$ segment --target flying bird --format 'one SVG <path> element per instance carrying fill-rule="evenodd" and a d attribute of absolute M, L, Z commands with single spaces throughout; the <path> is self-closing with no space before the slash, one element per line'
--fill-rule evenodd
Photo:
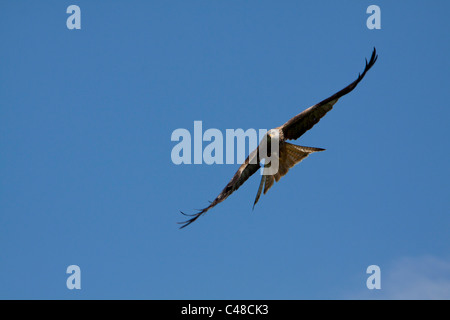
<path fill-rule="evenodd" d="M 285 142 L 288 140 L 296 140 L 318 123 L 323 116 L 332 109 L 334 104 L 343 96 L 352 91 L 364 77 L 377 60 L 378 56 L 375 47 L 368 63 L 366 60 L 364 72 L 360 73 L 357 79 L 347 86 L 338 92 L 298 114 L 282 125 L 276 128 L 269 130 L 263 138 L 258 148 L 251 152 L 247 158 L 237 171 L 231 180 L 217 197 L 205 208 L 194 214 L 182 214 L 190 217 L 188 221 L 180 222 L 182 229 L 195 221 L 209 210 L 223 201 L 235 191 L 251 176 L 261 168 L 261 162 L 264 162 L 264 170 L 254 203 L 253 208 L 258 201 L 262 191 L 265 195 L 271 187 L 294 166 L 306 158 L 309 154 L 325 150 L 326 149 L 319 148 L 300 146 Z M 275 158 L 278 163 L 278 170 L 272 174 L 266 174 L 266 168 L 268 168 L 270 163 L 266 163 L 267 159 L 271 159 L 271 164 Z M 278 143 L 278 150 L 271 150 L 271 146 L 273 142 Z M 264 148 L 265 152 L 261 152 Z"/>

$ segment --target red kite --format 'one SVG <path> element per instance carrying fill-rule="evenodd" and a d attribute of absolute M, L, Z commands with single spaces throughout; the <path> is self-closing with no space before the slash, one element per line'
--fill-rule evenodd
<path fill-rule="evenodd" d="M 352 91 L 364 77 L 369 69 L 374 65 L 377 59 L 376 49 L 374 48 L 370 61 L 366 63 L 363 73 L 359 75 L 357 79 L 343 89 L 326 99 L 314 105 L 295 116 L 281 126 L 268 131 L 260 144 L 260 146 L 251 153 L 240 167 L 231 180 L 222 191 L 209 206 L 201 210 L 197 213 L 189 215 L 181 212 L 184 215 L 192 217 L 188 220 L 180 223 L 183 225 L 180 228 L 186 227 L 219 203 L 223 201 L 235 191 L 251 176 L 260 169 L 262 160 L 266 160 L 272 156 L 277 158 L 279 164 L 277 173 L 262 176 L 261 182 L 255 199 L 254 206 L 258 201 L 261 193 L 264 187 L 264 195 L 271 188 L 275 181 L 277 181 L 288 172 L 288 170 L 304 159 L 310 154 L 314 152 L 322 151 L 325 149 L 300 146 L 294 145 L 285 141 L 290 140 L 296 140 L 320 121 L 325 114 L 330 111 L 338 99 Z M 277 154 L 271 153 L 268 146 L 267 148 L 268 152 L 266 157 L 260 156 L 261 152 L 259 150 L 262 145 L 271 141 L 275 138 L 279 146 Z"/>

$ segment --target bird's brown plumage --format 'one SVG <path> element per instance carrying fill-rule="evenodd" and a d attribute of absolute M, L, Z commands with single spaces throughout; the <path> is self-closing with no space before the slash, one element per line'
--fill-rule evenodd
<path fill-rule="evenodd" d="M 307 131 L 311 129 L 314 125 L 318 123 L 325 114 L 332 109 L 333 105 L 337 102 L 339 98 L 351 92 L 359 83 L 364 77 L 368 70 L 373 66 L 377 59 L 376 49 L 374 48 L 371 58 L 366 64 L 365 68 L 362 74 L 360 74 L 356 80 L 338 92 L 317 104 L 310 107 L 292 118 L 280 127 L 286 140 L 293 140 L 297 139 Z"/>
<path fill-rule="evenodd" d="M 277 181 L 288 172 L 288 170 L 308 156 L 310 153 L 323 150 L 325 149 L 298 146 L 285 142 L 287 140 L 293 140 L 297 139 L 319 122 L 322 117 L 331 109 L 338 99 L 352 91 L 364 77 L 368 70 L 373 66 L 377 59 L 376 49 L 374 48 L 371 58 L 366 64 L 363 73 L 359 74 L 358 78 L 350 84 L 335 94 L 303 111 L 292 118 L 284 124 L 276 129 L 279 133 L 279 167 L 278 172 L 273 175 L 263 175 L 254 204 L 258 202 L 261 193 L 264 187 L 264 194 L 271 188 L 275 181 Z M 183 228 L 189 225 L 209 210 L 224 200 L 235 191 L 252 175 L 261 167 L 259 153 L 257 147 L 249 156 L 239 168 L 231 180 L 222 191 L 209 206 L 192 215 L 184 214 L 191 217 L 187 221 L 181 222 Z"/>

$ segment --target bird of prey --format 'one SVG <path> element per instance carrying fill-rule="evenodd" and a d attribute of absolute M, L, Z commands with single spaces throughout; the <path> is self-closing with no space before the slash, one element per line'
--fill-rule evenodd
<path fill-rule="evenodd" d="M 290 140 L 296 140 L 320 121 L 325 114 L 330 111 L 338 99 L 352 91 L 364 77 L 369 69 L 373 66 L 376 61 L 378 56 L 374 47 L 370 60 L 366 63 L 364 71 L 360 73 L 357 79 L 343 89 L 322 101 L 310 107 L 292 118 L 281 126 L 268 131 L 262 140 L 258 148 L 253 151 L 239 168 L 231 180 L 222 191 L 209 206 L 194 214 L 182 214 L 190 217 L 188 221 L 180 222 L 182 229 L 195 221 L 209 210 L 223 201 L 235 191 L 251 176 L 260 169 L 262 161 L 276 157 L 278 164 L 278 171 L 272 174 L 263 174 L 253 207 L 257 203 L 263 190 L 264 195 L 271 188 L 275 181 L 278 182 L 280 178 L 286 174 L 288 170 L 304 159 L 310 154 L 325 149 L 294 145 L 285 141 Z M 277 153 L 271 151 L 269 144 L 274 138 L 278 144 L 278 148 Z M 263 144 L 266 145 L 266 151 L 263 156 L 260 150 Z M 264 171 L 268 164 L 264 163 Z"/>

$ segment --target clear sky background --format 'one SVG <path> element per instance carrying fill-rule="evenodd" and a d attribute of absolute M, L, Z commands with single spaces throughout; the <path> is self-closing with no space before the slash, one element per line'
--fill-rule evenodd
<path fill-rule="evenodd" d="M 450 298 L 449 77 L 449 1 L 12 1 L 3 0 L 0 7 L 0 299 L 245 299 Z M 375 45 L 380 58 L 354 92 L 342 98 L 320 123 L 294 143 L 328 149 L 307 158 L 263 196 L 253 212 L 252 207 L 260 176 L 251 177 L 237 192 L 189 227 L 179 231 L 177 223 L 185 218 L 178 211 L 194 212 L 215 198 L 235 173 L 239 165 L 176 165 L 171 162 L 172 132 L 179 127 L 193 132 L 194 120 L 203 120 L 203 129 L 269 129 L 280 125 L 299 112 L 338 91 L 356 78 Z M 66 268 L 73 263 L 81 268 L 81 290 L 66 289 Z M 381 290 L 366 289 L 366 268 L 373 263 L 381 268 Z M 368 30 L 366 8 L 373 3 L 381 7 L 381 30 Z M 67 9 L 72 3 L 81 7 L 81 30 L 66 29 Z"/>

